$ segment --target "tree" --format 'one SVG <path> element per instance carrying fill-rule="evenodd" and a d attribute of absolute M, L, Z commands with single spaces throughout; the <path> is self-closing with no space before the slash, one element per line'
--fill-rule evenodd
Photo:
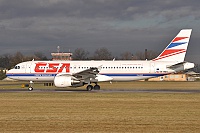
<path fill-rule="evenodd" d="M 93 58 L 97 60 L 108 60 L 112 59 L 112 55 L 110 51 L 106 48 L 102 47 L 104 48 L 100 48 L 95 51 Z"/>
<path fill-rule="evenodd" d="M 11 61 L 11 55 L 7 54 L 6 54 L 0 57 L 0 66 L 1 68 L 5 68 L 10 69 L 11 67 L 11 63 L 10 65 Z"/>
<path fill-rule="evenodd" d="M 121 59 L 124 60 L 130 60 L 134 57 L 132 57 L 132 53 L 131 53 L 127 51 L 127 52 L 122 53 L 121 55 Z"/>
<path fill-rule="evenodd" d="M 145 56 L 145 52 L 135 52 L 137 53 L 133 55 L 133 59 L 136 60 L 146 60 Z M 150 60 L 156 58 L 158 55 L 158 53 L 154 51 L 150 50 L 151 51 L 147 51 L 147 55 L 146 55 L 148 60 Z"/>
<path fill-rule="evenodd" d="M 41 52 L 34 52 L 35 59 L 38 60 L 47 60 L 47 57 Z"/>
<path fill-rule="evenodd" d="M 26 61 L 24 55 L 20 52 L 16 52 L 11 58 L 11 63 L 10 63 L 13 68 L 15 65 L 24 61 Z"/>
<path fill-rule="evenodd" d="M 2 68 L 0 71 L 0 80 L 4 79 L 5 77 L 6 79 L 6 73 Z"/>
<path fill-rule="evenodd" d="M 156 58 L 158 56 L 158 52 L 157 52 L 150 50 L 148 51 L 147 52 L 147 59 L 150 60 Z"/>
<path fill-rule="evenodd" d="M 88 59 L 89 52 L 84 50 L 83 48 L 79 48 L 75 49 L 75 50 L 73 54 L 73 60 L 84 60 Z"/>

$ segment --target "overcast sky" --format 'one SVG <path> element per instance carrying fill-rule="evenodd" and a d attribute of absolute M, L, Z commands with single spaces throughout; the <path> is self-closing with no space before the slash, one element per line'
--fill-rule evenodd
<path fill-rule="evenodd" d="M 45 53 L 46 56 L 50 56 L 50 52 L 56 52 L 57 46 L 60 46 L 62 52 L 71 50 L 72 51 L 78 48 L 83 48 L 92 54 L 97 48 L 106 47 L 111 51 L 113 55 L 120 56 L 121 53 L 128 51 L 132 53 L 146 49 L 161 52 L 182 28 L 192 28 L 193 30 L 192 35 L 186 56 L 186 60 L 191 62 L 200 63 L 200 1 L 198 0 L 0 0 L 0 55 L 7 53 L 11 53 L 19 51 L 30 55 L 37 51 Z"/>

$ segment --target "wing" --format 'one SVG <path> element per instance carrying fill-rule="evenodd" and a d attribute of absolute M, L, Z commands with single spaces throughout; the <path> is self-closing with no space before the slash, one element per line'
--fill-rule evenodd
<path fill-rule="evenodd" d="M 83 82 L 84 83 L 99 82 L 107 81 L 111 81 L 113 78 L 108 76 L 99 74 L 100 70 L 101 70 L 102 66 L 98 66 L 100 67 L 92 67 L 88 69 L 75 73 L 71 74 L 61 73 L 55 76 L 68 76 L 68 77 L 70 76 L 72 80 L 77 81 Z"/>
<path fill-rule="evenodd" d="M 91 68 L 81 71 L 77 73 L 72 74 L 72 76 L 79 80 L 90 79 L 90 78 L 95 79 L 97 74 L 98 74 L 100 70 L 98 69 L 100 68 L 95 67 L 91 67 Z"/>
<path fill-rule="evenodd" d="M 89 80 L 93 79 L 94 80 L 97 76 L 97 75 L 99 72 L 101 68 L 101 66 L 97 67 L 92 67 L 88 69 L 75 73 L 70 74 L 62 73 L 61 73 L 56 76 L 69 76 L 76 80 L 85 81 L 85 80 Z"/>

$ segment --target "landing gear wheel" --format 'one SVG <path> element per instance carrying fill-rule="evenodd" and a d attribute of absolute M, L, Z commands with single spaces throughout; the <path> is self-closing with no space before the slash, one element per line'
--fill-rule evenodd
<path fill-rule="evenodd" d="M 31 91 L 34 89 L 31 87 L 29 87 L 28 90 Z"/>
<path fill-rule="evenodd" d="M 91 85 L 89 85 L 86 87 L 87 91 L 91 91 L 93 88 L 93 86 Z"/>
<path fill-rule="evenodd" d="M 33 84 L 33 81 L 30 81 L 29 87 L 28 90 L 31 91 L 33 90 L 33 86 L 32 88 Z"/>
<path fill-rule="evenodd" d="M 94 90 L 100 90 L 100 86 L 99 85 L 95 85 L 94 88 Z"/>

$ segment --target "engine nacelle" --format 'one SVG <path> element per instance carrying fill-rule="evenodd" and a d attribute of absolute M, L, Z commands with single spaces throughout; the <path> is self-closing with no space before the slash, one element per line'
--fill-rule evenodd
<path fill-rule="evenodd" d="M 96 78 L 95 78 L 98 82 L 109 81 L 113 80 L 113 78 L 105 75 L 98 75 L 100 74 L 96 75 Z"/>
<path fill-rule="evenodd" d="M 79 82 L 81 81 L 73 80 L 71 76 L 64 76 L 60 75 L 62 76 L 56 76 L 54 79 L 54 85 L 57 87 L 66 87 L 75 86 L 81 83 Z"/>

